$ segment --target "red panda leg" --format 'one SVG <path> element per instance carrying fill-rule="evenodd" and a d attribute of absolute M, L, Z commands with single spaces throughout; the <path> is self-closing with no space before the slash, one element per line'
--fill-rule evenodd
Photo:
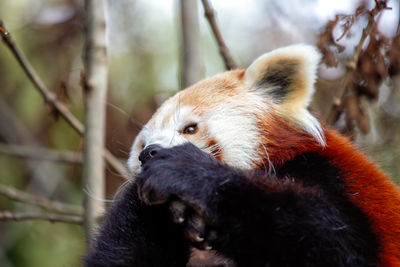
<path fill-rule="evenodd" d="M 175 225 L 170 221 L 168 209 L 162 205 L 156 206 L 146 206 L 138 197 L 136 184 L 132 183 L 128 187 L 123 195 L 117 201 L 108 213 L 104 223 L 94 243 L 96 243 L 85 259 L 85 266 L 90 267 L 106 267 L 110 266 L 121 267 L 135 266 L 146 267 L 182 267 L 186 266 L 189 256 L 189 244 L 185 239 L 179 226 Z"/>

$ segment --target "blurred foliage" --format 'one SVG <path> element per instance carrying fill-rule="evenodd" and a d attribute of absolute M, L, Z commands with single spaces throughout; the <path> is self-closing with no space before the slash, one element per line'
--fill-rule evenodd
<path fill-rule="evenodd" d="M 159 104 L 178 89 L 180 53 L 179 25 L 177 17 L 177 1 L 151 0 L 108 0 L 107 20 L 110 71 L 107 107 L 107 147 L 118 157 L 126 159 L 133 139 L 142 124 L 146 122 Z M 81 56 L 83 41 L 83 0 L 2 0 L 0 4 L 0 17 L 47 86 L 58 95 L 78 118 L 83 119 L 83 110 L 80 77 L 82 69 Z M 277 47 L 298 42 L 317 43 L 318 34 L 325 32 L 327 23 L 342 9 L 328 11 L 327 1 L 265 1 L 261 0 L 245 1 L 214 0 L 213 3 L 218 12 L 218 19 L 227 44 L 235 58 L 244 67 L 260 54 Z M 0 142 L 78 151 L 82 150 L 82 139 L 61 119 L 54 117 L 6 47 L 0 44 Z M 80 226 L 36 221 L 32 222 L 0 222 L 0 266 L 78 266 L 85 249 L 84 235 Z M 398 179 L 400 175 L 400 167 L 397 163 L 400 159 L 400 77 L 381 77 L 381 85 L 373 103 L 361 98 L 360 103 L 371 122 L 371 130 L 366 136 L 356 132 L 358 146 L 367 153 L 385 170 Z M 81 181 L 81 166 L 20 159 L 0 155 L 0 183 L 69 203 L 81 204 L 85 186 Z M 346 48 L 339 55 L 337 68 L 321 67 L 314 107 L 323 119 L 344 72 L 344 64 L 352 54 L 351 47 L 355 46 L 354 40 L 359 39 L 361 30 L 366 21 L 362 19 L 350 28 L 348 36 L 338 43 Z M 223 71 L 223 63 L 206 21 L 200 14 L 200 22 L 205 66 L 207 76 Z M 398 25 L 398 2 L 388 1 L 393 11 L 385 11 L 380 29 L 389 41 L 393 36 L 393 30 L 386 25 Z M 15 203 L 0 196 L 0 210 L 41 211 L 36 207 Z M 107 174 L 107 199 L 111 198 L 121 182 L 109 168 Z M 358 1 L 347 1 L 345 10 L 350 14 L 355 12 Z M 339 37 L 342 31 L 339 25 L 333 25 L 330 34 Z M 389 56 L 398 59 L 397 53 Z"/>

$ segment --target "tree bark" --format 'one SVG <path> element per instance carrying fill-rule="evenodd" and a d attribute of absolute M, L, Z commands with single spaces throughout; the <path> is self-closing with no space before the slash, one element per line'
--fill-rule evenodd
<path fill-rule="evenodd" d="M 202 2 L 204 9 L 205 15 L 209 23 L 219 47 L 219 51 L 224 61 L 226 69 L 230 70 L 238 68 L 232 57 L 230 51 L 225 42 L 223 38 L 220 30 L 216 21 L 216 17 L 214 8 L 212 6 L 210 1 L 206 0 L 202 0 Z"/>
<path fill-rule="evenodd" d="M 193 84 L 198 81 L 204 77 L 204 68 L 202 60 L 201 49 L 201 40 L 200 35 L 199 24 L 198 9 L 197 0 L 180 0 L 181 28 L 181 41 L 182 39 L 181 56 L 182 60 L 181 67 L 181 89 L 185 88 Z"/>
<path fill-rule="evenodd" d="M 106 0 L 97 1 L 91 0 L 85 0 L 85 15 L 86 21 L 85 28 L 86 40 L 84 52 L 84 61 L 85 73 L 82 80 L 84 93 L 85 115 L 84 150 L 84 165 L 83 170 L 84 186 L 90 194 L 86 193 L 84 199 L 84 225 L 88 246 L 98 226 L 98 218 L 103 214 L 105 209 L 104 202 L 101 200 L 105 198 L 105 165 L 102 156 L 105 144 L 105 111 L 108 71 L 106 49 L 105 22 L 105 14 Z"/>

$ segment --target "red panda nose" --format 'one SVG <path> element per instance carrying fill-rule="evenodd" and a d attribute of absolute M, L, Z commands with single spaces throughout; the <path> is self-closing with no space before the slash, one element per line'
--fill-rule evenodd
<path fill-rule="evenodd" d="M 149 160 L 155 156 L 159 150 L 163 149 L 162 148 L 161 146 L 152 144 L 147 146 L 143 150 L 139 155 L 138 158 L 139 160 L 142 164 L 143 165 Z"/>

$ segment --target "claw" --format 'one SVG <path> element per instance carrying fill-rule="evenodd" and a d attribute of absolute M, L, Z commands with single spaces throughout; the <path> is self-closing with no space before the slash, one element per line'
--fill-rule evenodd
<path fill-rule="evenodd" d="M 207 242 L 205 242 L 202 244 L 202 248 L 201 249 L 208 251 L 212 250 L 212 246 Z"/>
<path fill-rule="evenodd" d="M 173 201 L 170 206 L 169 208 L 171 212 L 172 221 L 178 224 L 182 224 L 185 220 L 184 216 L 186 208 L 186 207 L 183 202 L 177 201 Z"/>
<path fill-rule="evenodd" d="M 196 236 L 195 239 L 196 242 L 203 242 L 204 240 L 204 238 L 199 236 Z"/>
<path fill-rule="evenodd" d="M 192 230 L 185 229 L 185 235 L 189 241 L 190 240 L 194 245 L 198 246 L 195 244 L 200 244 L 205 240 L 204 237 L 201 236 L 201 234 Z"/>

